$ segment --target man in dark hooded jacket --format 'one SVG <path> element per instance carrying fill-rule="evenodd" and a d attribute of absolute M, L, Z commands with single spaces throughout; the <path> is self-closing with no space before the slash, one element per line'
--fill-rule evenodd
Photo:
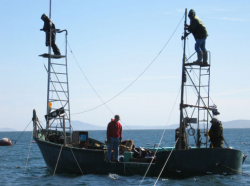
<path fill-rule="evenodd" d="M 60 51 L 55 42 L 56 38 L 56 34 L 55 27 L 54 23 L 48 18 L 46 14 L 43 14 L 41 17 L 41 18 L 44 22 L 44 26 L 42 30 L 46 33 L 46 46 L 49 46 L 50 44 L 50 30 L 51 32 L 51 46 L 55 55 L 61 55 Z"/>
<path fill-rule="evenodd" d="M 192 8 L 189 12 L 188 16 L 190 19 L 190 25 L 186 24 L 186 29 L 193 34 L 196 41 L 195 48 L 198 57 L 197 61 L 194 62 L 198 63 L 202 63 L 202 58 L 203 60 L 203 64 L 208 64 L 207 61 L 207 51 L 205 47 L 206 41 L 206 39 L 208 35 L 206 28 L 203 23 L 198 17 L 193 9 Z"/>
<path fill-rule="evenodd" d="M 220 121 L 215 117 L 214 116 L 210 122 L 212 123 L 211 127 L 209 131 L 209 135 L 211 144 L 210 147 L 217 148 L 223 148 L 224 137 L 223 136 L 223 127 L 221 121 Z"/>

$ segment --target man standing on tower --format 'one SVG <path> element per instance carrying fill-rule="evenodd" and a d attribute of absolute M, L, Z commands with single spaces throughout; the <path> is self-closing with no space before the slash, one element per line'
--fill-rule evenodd
<path fill-rule="evenodd" d="M 41 18 L 44 22 L 44 26 L 43 29 L 40 29 L 46 33 L 46 46 L 49 46 L 50 44 L 50 32 L 51 34 L 51 46 L 55 55 L 61 55 L 60 51 L 55 42 L 56 38 L 56 32 L 54 23 L 48 18 L 46 14 L 43 14 L 41 17 Z"/>
<path fill-rule="evenodd" d="M 111 153 L 112 149 L 114 150 L 114 154 L 113 159 L 115 162 L 119 162 L 118 158 L 119 154 L 119 146 L 122 140 L 122 126 L 118 121 L 120 120 L 120 116 L 119 115 L 115 115 L 114 119 L 111 119 L 111 122 L 108 124 L 107 129 L 107 137 L 108 147 L 107 158 L 107 162 L 111 162 Z"/>
<path fill-rule="evenodd" d="M 196 41 L 195 45 L 195 49 L 197 53 L 198 58 L 196 62 L 195 60 L 195 63 L 202 63 L 202 58 L 203 60 L 203 64 L 205 65 L 209 64 L 207 62 L 207 51 L 205 47 L 206 43 L 206 39 L 208 35 L 208 33 L 204 24 L 203 23 L 196 14 L 194 10 L 192 8 L 189 12 L 188 16 L 190 19 L 190 25 L 186 24 L 185 27 L 188 31 L 192 33 Z"/>

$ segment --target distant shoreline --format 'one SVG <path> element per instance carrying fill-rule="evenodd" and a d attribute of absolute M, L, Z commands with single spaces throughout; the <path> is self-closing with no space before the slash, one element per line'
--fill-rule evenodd
<path fill-rule="evenodd" d="M 11 132 L 33 132 L 30 130 L 26 131 L 22 131 L 14 130 L 14 129 L 11 131 L 2 131 L 0 128 L 0 133 Z M 123 131 L 135 130 L 139 130 L 137 131 L 142 130 L 166 130 L 164 129 L 123 129 Z M 99 130 L 92 129 L 88 130 L 83 129 L 82 131 L 107 131 L 103 129 Z M 250 129 L 250 127 L 247 128 L 224 128 L 224 130 L 228 130 L 229 129 L 229 130 L 234 129 Z M 174 129 L 165 129 L 168 130 L 176 130 Z M 77 129 L 76 131 L 78 131 Z"/>

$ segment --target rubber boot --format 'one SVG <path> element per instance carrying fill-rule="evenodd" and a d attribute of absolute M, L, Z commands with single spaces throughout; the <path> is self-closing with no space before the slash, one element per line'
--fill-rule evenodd
<path fill-rule="evenodd" d="M 203 56 L 203 52 L 202 51 L 198 51 L 197 53 L 197 57 L 198 57 L 197 61 L 194 61 L 194 63 L 200 63 L 198 64 L 202 63 Z"/>
<path fill-rule="evenodd" d="M 208 61 L 208 55 L 206 50 L 204 53 L 203 51 L 203 63 L 204 65 L 208 65 L 207 59 Z"/>

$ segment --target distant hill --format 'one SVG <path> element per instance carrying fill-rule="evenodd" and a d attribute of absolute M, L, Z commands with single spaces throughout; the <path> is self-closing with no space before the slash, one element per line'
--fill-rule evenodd
<path fill-rule="evenodd" d="M 224 128 L 250 128 L 250 120 L 232 120 L 234 121 L 222 122 L 222 125 L 223 123 Z"/>
<path fill-rule="evenodd" d="M 79 121 L 72 121 L 72 123 L 74 130 L 106 130 L 106 126 L 98 126 L 87 123 L 86 123 Z M 172 124 L 174 125 L 162 126 L 123 126 L 123 130 L 130 130 L 130 129 L 134 130 L 139 129 L 143 130 L 158 129 L 175 129 L 179 127 L 179 124 Z M 234 121 L 222 122 L 225 129 L 226 128 L 250 128 L 250 120 L 232 120 Z M 195 126 L 194 124 L 193 126 Z"/>
<path fill-rule="evenodd" d="M 0 128 L 0 132 L 13 131 L 17 131 L 15 129 L 9 128 Z"/>
<path fill-rule="evenodd" d="M 72 121 L 72 124 L 75 131 L 78 130 L 87 130 L 85 131 L 92 130 L 106 130 L 107 126 L 99 126 L 86 123 L 79 121 Z M 123 130 L 143 130 L 162 129 L 175 129 L 179 127 L 179 124 L 172 124 L 174 125 L 162 126 L 138 126 L 140 125 L 134 126 L 123 126 Z M 222 122 L 224 128 L 250 128 L 250 120 L 232 120 L 234 121 Z M 0 132 L 5 132 L 9 131 L 12 132 L 17 130 L 10 128 L 0 128 Z M 195 123 L 193 126 L 195 127 Z"/>
<path fill-rule="evenodd" d="M 71 121 L 73 128 L 75 131 L 78 130 L 106 130 L 106 127 L 93 125 L 88 123 L 86 123 L 79 121 Z"/>

